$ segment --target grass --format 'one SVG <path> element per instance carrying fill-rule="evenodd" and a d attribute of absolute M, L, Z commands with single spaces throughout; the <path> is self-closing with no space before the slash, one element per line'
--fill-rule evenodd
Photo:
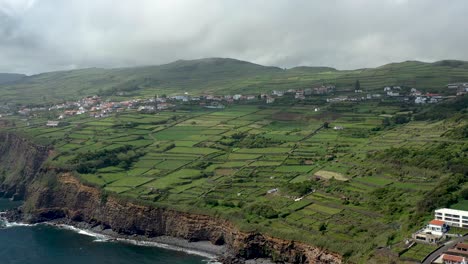
<path fill-rule="evenodd" d="M 313 244 L 341 254 L 353 252 L 350 261 L 354 263 L 364 263 L 375 247 L 387 247 L 388 237 L 395 237 L 395 243 L 407 236 L 423 223 L 415 220 L 409 228 L 408 219 L 426 193 L 434 188 L 441 178 L 451 175 L 441 169 L 432 170 L 401 164 L 397 169 L 390 163 L 373 161 L 374 153 L 394 146 L 409 146 L 421 149 L 435 142 L 443 141 L 459 145 L 465 141 L 449 139 L 443 135 L 452 125 L 452 121 L 440 122 L 414 122 L 378 131 L 371 130 L 381 124 L 383 110 L 390 115 L 406 109 L 397 105 L 386 105 L 382 102 L 368 102 L 321 105 L 321 112 L 315 112 L 315 103 L 296 105 L 255 106 L 231 105 L 222 110 L 214 112 L 191 106 L 191 111 L 178 110 L 151 115 L 128 111 L 101 121 L 84 117 L 61 129 L 19 126 L 23 121 L 19 120 L 15 129 L 28 133 L 37 140 L 49 140 L 50 133 L 56 140 L 56 147 L 49 161 L 51 166 L 69 166 L 77 154 L 116 149 L 129 143 L 134 146 L 131 150 L 118 153 L 115 158 L 124 160 L 137 153 L 129 163 L 119 162 L 107 167 L 99 167 L 95 173 L 79 175 L 81 180 L 100 186 L 108 191 L 135 198 L 158 206 L 191 212 L 198 212 L 230 220 L 244 230 L 255 230 L 273 236 Z M 252 148 L 235 141 L 227 143 L 220 138 L 228 138 L 241 131 L 251 135 L 261 135 L 271 139 L 264 148 Z M 342 125 L 349 130 L 321 129 L 318 133 L 306 138 L 309 133 L 319 127 L 325 120 Z M 275 218 L 267 219 L 254 211 L 249 211 L 250 207 L 271 208 L 279 215 Z M 468 209 L 467 201 L 461 200 L 453 208 Z M 126 128 L 117 125 L 123 122 L 135 122 L 136 127 Z M 381 197 L 399 191 L 398 196 L 389 201 Z M 322 223 L 328 227 L 324 233 L 318 231 Z M 167 120 L 164 124 L 153 124 L 158 120 Z M 294 120 L 281 120 L 291 114 Z M 266 194 L 276 187 L 278 192 Z M 422 250 L 410 254 L 424 254 Z M 367 137 L 355 137 L 358 133 Z"/>
<path fill-rule="evenodd" d="M 386 178 L 378 177 L 360 177 L 362 178 L 357 178 L 356 181 L 373 185 L 378 186 L 383 186 L 392 183 L 392 180 Z"/>
<path fill-rule="evenodd" d="M 417 244 L 404 253 L 401 257 L 402 259 L 406 259 L 418 261 L 422 261 L 426 256 L 437 248 L 437 246 L 430 245 L 424 244 Z"/>
<path fill-rule="evenodd" d="M 218 151 L 219 150 L 207 148 L 201 148 L 183 147 L 176 147 L 174 148 L 169 150 L 168 153 L 172 153 L 191 154 L 206 155 L 214 153 Z"/>
<path fill-rule="evenodd" d="M 306 209 L 314 211 L 321 213 L 330 214 L 328 215 L 333 215 L 338 213 L 342 211 L 341 209 L 337 209 L 332 207 L 321 205 L 315 203 L 306 207 Z"/>
<path fill-rule="evenodd" d="M 310 171 L 314 168 L 314 166 L 300 165 L 298 166 L 280 166 L 275 169 L 275 171 L 280 172 L 293 172 L 306 173 Z"/>
<path fill-rule="evenodd" d="M 460 200 L 455 204 L 454 204 L 449 208 L 460 210 L 468 211 L 468 200 Z"/>
<path fill-rule="evenodd" d="M 265 148 L 258 148 L 242 149 L 238 149 L 234 151 L 240 153 L 255 154 L 284 154 L 290 151 L 292 149 L 287 148 L 275 147 L 267 147 Z"/>
<path fill-rule="evenodd" d="M 192 179 L 197 177 L 201 175 L 201 172 L 196 170 L 187 169 L 183 169 L 179 171 L 157 179 L 145 185 L 145 187 L 160 189 L 164 189 L 169 188 L 172 186 L 184 185 L 192 183 Z"/>
<path fill-rule="evenodd" d="M 114 182 L 109 185 L 111 187 L 134 187 L 145 184 L 146 183 L 152 180 L 151 178 L 137 177 L 129 177 L 131 176 L 120 179 Z"/>
<path fill-rule="evenodd" d="M 185 160 L 165 160 L 158 164 L 153 167 L 157 169 L 167 170 L 171 170 L 176 169 L 180 167 L 185 165 L 191 161 Z"/>
<path fill-rule="evenodd" d="M 329 180 L 333 178 L 340 181 L 347 181 L 348 179 L 343 175 L 339 173 L 330 171 L 322 170 L 318 170 L 320 171 L 315 172 L 314 175 L 325 179 Z"/>

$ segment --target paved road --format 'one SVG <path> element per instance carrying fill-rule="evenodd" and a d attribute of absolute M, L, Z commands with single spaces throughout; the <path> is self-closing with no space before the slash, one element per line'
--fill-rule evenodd
<path fill-rule="evenodd" d="M 451 247 L 457 243 L 463 241 L 468 238 L 468 234 L 462 237 L 461 237 L 449 242 L 445 245 L 431 253 L 422 263 L 423 264 L 429 264 L 433 262 L 435 260 L 443 253 L 449 249 Z"/>

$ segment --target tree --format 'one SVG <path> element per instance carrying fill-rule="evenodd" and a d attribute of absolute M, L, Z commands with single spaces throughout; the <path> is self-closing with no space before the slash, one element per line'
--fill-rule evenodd
<path fill-rule="evenodd" d="M 359 80 L 356 80 L 355 85 L 355 90 L 360 90 L 360 84 Z"/>
<path fill-rule="evenodd" d="M 468 187 L 464 188 L 461 192 L 461 197 L 466 200 L 468 200 Z"/>
<path fill-rule="evenodd" d="M 330 127 L 329 124 L 329 122 L 324 122 L 323 125 L 324 128 L 327 129 Z"/>
<path fill-rule="evenodd" d="M 321 223 L 321 225 L 319 226 L 319 230 L 323 235 L 327 229 L 327 227 L 326 223 Z"/>
<path fill-rule="evenodd" d="M 386 119 L 385 117 L 382 121 L 382 125 L 383 127 L 387 127 L 391 125 L 390 119 L 386 117 Z"/>

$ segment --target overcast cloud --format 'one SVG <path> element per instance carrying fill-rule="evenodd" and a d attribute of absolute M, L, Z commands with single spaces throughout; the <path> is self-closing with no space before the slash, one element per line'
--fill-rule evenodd
<path fill-rule="evenodd" d="M 259 64 L 286 67 L 301 65 L 328 66 L 344 69 L 378 66 L 390 62 L 409 60 L 432 61 L 444 59 L 455 59 L 468 60 L 468 0 L 462 0 L 302 0 L 80 0 L 0 0 L 0 72 L 38 73 L 47 71 L 91 67 L 116 67 L 161 64 L 180 59 L 192 59 L 208 57 L 228 57 L 251 61 Z"/>

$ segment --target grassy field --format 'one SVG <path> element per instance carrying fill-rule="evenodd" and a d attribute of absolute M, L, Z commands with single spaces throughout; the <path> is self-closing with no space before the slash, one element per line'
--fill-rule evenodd
<path fill-rule="evenodd" d="M 466 120 L 426 121 L 414 121 L 382 129 L 382 110 L 390 116 L 402 111 L 406 107 L 372 103 L 336 104 L 322 106 L 319 113 L 314 112 L 316 105 L 278 106 L 230 106 L 221 111 L 213 112 L 194 107 L 191 111 L 177 111 L 151 115 L 131 112 L 101 120 L 78 119 L 63 128 L 46 128 L 40 123 L 27 126 L 18 119 L 15 130 L 32 135 L 36 140 L 54 142 L 56 149 L 49 162 L 53 166 L 70 168 L 91 155 L 103 163 L 89 162 L 80 175 L 81 180 L 100 186 L 109 192 L 138 199 L 152 204 L 190 212 L 195 209 L 199 212 L 226 218 L 243 228 L 310 243 L 350 256 L 352 262 L 366 262 L 375 248 L 399 243 L 422 225 L 426 219 L 411 216 L 427 193 L 434 191 L 443 177 L 453 177 L 454 173 L 441 166 L 436 168 L 410 163 L 401 155 L 402 160 L 388 161 L 386 152 L 401 148 L 424 151 L 436 144 L 452 144 L 460 157 L 466 140 L 447 137 L 447 131 L 466 124 Z M 402 256 L 409 259 L 420 259 L 428 251 L 419 245 Z M 324 122 L 345 127 L 341 131 L 321 128 Z M 135 119 L 138 125 L 130 128 L 115 125 Z M 154 122 L 171 116 L 163 126 L 155 129 Z M 462 199 L 453 208 L 467 208 L 467 201 Z M 393 67 L 384 67 L 378 71 L 392 71 Z M 424 217 L 430 217 L 431 211 L 425 211 Z"/>

